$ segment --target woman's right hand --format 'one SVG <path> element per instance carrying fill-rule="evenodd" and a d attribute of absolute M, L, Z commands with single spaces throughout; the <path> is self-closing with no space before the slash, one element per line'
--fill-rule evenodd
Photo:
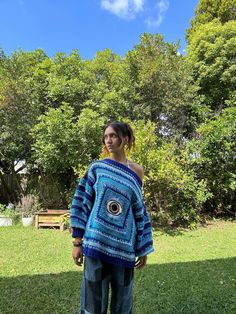
<path fill-rule="evenodd" d="M 74 246 L 72 250 L 72 257 L 74 261 L 77 266 L 82 266 L 83 262 L 82 246 L 78 247 L 76 247 Z"/>

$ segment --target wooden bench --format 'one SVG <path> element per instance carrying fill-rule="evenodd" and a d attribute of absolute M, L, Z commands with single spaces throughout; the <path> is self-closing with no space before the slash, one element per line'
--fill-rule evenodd
<path fill-rule="evenodd" d="M 59 227 L 62 232 L 65 228 L 65 225 L 63 221 L 62 220 L 63 216 L 69 216 L 70 211 L 68 210 L 45 210 L 47 211 L 36 212 L 35 217 L 35 226 L 37 229 L 41 227 Z"/>

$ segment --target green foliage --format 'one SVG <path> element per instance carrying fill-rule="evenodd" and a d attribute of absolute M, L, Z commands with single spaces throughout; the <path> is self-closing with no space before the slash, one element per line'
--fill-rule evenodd
<path fill-rule="evenodd" d="M 129 76 L 133 86 L 131 90 L 133 97 L 130 105 L 133 112 L 131 117 L 133 116 L 137 119 L 149 119 L 157 124 L 157 130 L 160 135 L 178 136 L 179 134 L 188 136 L 194 126 L 194 116 L 197 116 L 197 112 L 193 107 L 191 102 L 195 91 L 192 87 L 190 73 L 187 65 L 183 56 L 178 53 L 179 44 L 168 43 L 164 41 L 163 35 L 158 34 L 154 35 L 145 33 L 140 39 L 140 43 L 137 45 L 127 54 L 126 61 L 128 65 Z"/>
<path fill-rule="evenodd" d="M 128 100 L 130 89 L 130 83 L 127 71 L 124 62 L 119 55 L 114 54 L 110 49 L 104 49 L 106 50 L 97 52 L 95 57 L 88 65 L 88 67 L 95 79 L 95 81 L 91 89 L 89 96 L 89 101 L 84 105 L 89 107 L 89 109 L 91 105 L 101 116 L 106 116 L 108 120 L 118 120 L 122 117 L 126 117 L 129 109 L 129 104 Z"/>
<path fill-rule="evenodd" d="M 1 148 L 2 158 L 9 163 L 19 159 L 28 159 L 30 156 L 30 147 L 32 140 L 30 134 L 30 130 L 36 121 L 37 116 L 39 115 L 41 111 L 40 96 L 36 91 L 34 87 L 37 83 L 37 79 L 35 82 L 35 70 L 41 62 L 45 61 L 47 58 L 42 50 L 37 50 L 34 52 L 24 52 L 22 51 L 14 52 L 11 58 L 9 57 L 2 56 L 0 64 L 0 119 L 2 123 L 0 123 L 1 143 Z M 39 83 L 37 91 L 40 91 L 41 86 Z"/>
<path fill-rule="evenodd" d="M 67 56 L 66 54 L 62 53 L 57 53 L 52 61 L 52 65 L 51 70 L 48 76 L 49 85 L 48 86 L 48 96 L 50 100 L 56 108 L 61 102 L 67 102 L 71 104 L 75 109 L 76 113 L 80 113 L 82 104 L 88 100 L 90 91 L 95 81 L 94 77 L 87 67 L 87 63 L 82 60 L 77 50 L 73 50 L 71 54 Z"/>
<path fill-rule="evenodd" d="M 6 211 L 6 205 L 0 203 L 0 213 L 2 213 Z"/>
<path fill-rule="evenodd" d="M 19 222 L 20 216 L 20 215 L 19 211 L 15 210 L 17 209 L 13 207 L 9 207 L 5 205 L 0 203 L 0 216 L 5 216 L 3 217 L 11 218 L 14 225 L 15 225 Z"/>
<path fill-rule="evenodd" d="M 211 109 L 218 111 L 227 106 L 235 104 L 236 92 L 235 93 L 236 80 L 236 67 L 235 62 L 236 40 L 236 21 L 232 21 L 226 22 L 223 26 L 220 22 L 214 21 L 207 24 L 200 25 L 192 37 L 191 42 L 188 48 L 188 54 L 187 59 L 192 68 L 192 73 L 195 83 L 199 89 L 198 93 L 203 96 L 204 96 L 205 102 Z"/>
<path fill-rule="evenodd" d="M 103 129 L 105 123 L 105 119 L 99 115 L 99 113 L 85 107 L 79 116 L 76 127 L 78 132 L 77 135 L 79 137 L 81 145 L 79 153 L 80 157 L 77 156 L 77 161 L 74 165 L 78 165 L 82 166 L 86 165 L 91 162 L 91 160 L 97 158 L 101 150 L 102 145 L 102 141 Z"/>
<path fill-rule="evenodd" d="M 235 204 L 236 204 L 235 194 L 236 188 L 236 165 L 235 161 L 236 147 L 236 107 L 224 109 L 222 113 L 217 115 L 209 121 L 199 126 L 197 138 L 188 143 L 189 155 L 191 165 L 194 167 L 199 179 L 206 180 L 208 188 L 213 195 L 207 204 L 206 210 L 221 213 L 219 214 L 228 213 L 235 214 L 236 210 Z"/>
<path fill-rule="evenodd" d="M 41 189 L 44 206 L 55 206 L 55 200 L 57 207 L 67 208 L 68 204 L 70 203 L 75 184 L 75 175 L 80 176 L 83 169 L 94 159 L 99 155 L 101 148 L 102 131 L 104 124 L 104 119 L 97 113 L 87 108 L 83 109 L 78 117 L 74 113 L 74 109 L 69 105 L 65 103 L 56 109 L 52 108 L 45 114 L 39 117 L 38 122 L 32 130 L 32 135 L 34 142 L 32 146 L 34 163 L 39 167 L 41 174 L 40 178 L 47 181 L 47 175 L 50 183 L 52 175 L 55 186 L 51 186 L 59 195 L 58 200 L 49 195 L 47 195 L 50 189 Z M 42 184 L 40 180 L 38 185 Z"/>
<path fill-rule="evenodd" d="M 198 180 L 192 170 L 188 166 L 186 153 L 179 151 L 175 141 L 167 142 L 162 142 L 159 146 L 155 130 L 155 124 L 149 121 L 145 124 L 142 120 L 135 124 L 136 146 L 135 150 L 131 153 L 131 157 L 137 162 L 143 166 L 145 170 L 144 187 L 144 192 L 146 205 L 150 211 L 159 223 L 171 225 L 180 224 L 184 224 L 193 229 L 200 220 L 200 215 L 204 202 L 212 195 L 207 190 L 206 185 L 206 181 L 202 179 Z"/>
<path fill-rule="evenodd" d="M 156 127 L 155 123 L 154 123 L 149 120 L 146 122 L 143 120 L 139 120 L 135 122 L 135 123 L 131 121 L 127 121 L 132 127 L 134 129 L 135 139 L 135 148 L 131 152 L 126 155 L 131 158 L 132 158 L 146 169 L 147 169 L 149 155 L 151 151 L 155 150 L 158 144 L 158 141 L 156 133 Z"/>
<path fill-rule="evenodd" d="M 64 173 L 70 169 L 79 165 L 83 165 L 88 164 L 89 160 L 99 154 L 99 149 L 100 145 L 103 120 L 98 114 L 89 109 L 85 109 L 81 112 L 80 116 L 76 118 L 74 115 L 73 108 L 64 102 L 58 109 L 51 108 L 46 114 L 39 117 L 39 123 L 32 129 L 32 135 L 35 140 L 32 147 L 34 154 L 35 162 L 39 165 L 46 171 L 50 173 Z"/>
<path fill-rule="evenodd" d="M 70 213 L 65 213 L 67 214 L 62 215 L 60 219 L 60 223 L 65 227 L 63 228 L 69 229 L 70 227 Z"/>
<path fill-rule="evenodd" d="M 77 136 L 77 131 L 76 124 L 72 122 L 74 118 L 73 113 L 73 109 L 68 104 L 64 104 L 57 109 L 50 109 L 46 114 L 39 117 L 38 123 L 32 130 L 32 135 L 35 140 L 32 147 L 35 162 L 42 167 L 46 171 L 53 173 L 64 172 L 75 162 L 79 148 L 80 142 Z"/>
<path fill-rule="evenodd" d="M 200 0 L 195 11 L 195 16 L 191 21 L 191 26 L 189 30 L 187 32 L 187 38 L 190 43 L 192 36 L 194 36 L 194 34 L 202 24 L 206 24 L 213 21 L 214 19 L 218 19 L 221 23 L 229 22 L 228 21 L 236 19 L 236 0 Z"/>

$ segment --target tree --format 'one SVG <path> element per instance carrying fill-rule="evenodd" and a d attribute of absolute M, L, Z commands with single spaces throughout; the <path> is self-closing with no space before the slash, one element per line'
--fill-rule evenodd
<path fill-rule="evenodd" d="M 102 129 L 104 122 L 101 117 L 90 109 L 84 109 L 79 116 L 75 116 L 73 108 L 64 102 L 58 109 L 50 108 L 46 114 L 40 116 L 37 123 L 32 130 L 32 134 L 34 141 L 32 148 L 35 163 L 41 167 L 45 171 L 52 174 L 66 173 L 68 170 L 77 168 L 80 166 L 84 166 L 99 155 L 101 147 Z"/>
<path fill-rule="evenodd" d="M 130 83 L 128 74 L 126 70 L 126 66 L 124 61 L 119 55 L 115 54 L 109 49 L 105 49 L 105 50 L 97 52 L 94 59 L 89 62 L 88 66 L 92 74 L 95 78 L 95 83 L 91 87 L 91 91 L 89 95 L 89 100 L 84 104 L 88 107 L 100 113 L 98 114 L 105 116 L 109 122 L 109 120 L 118 120 L 129 115 L 130 101 L 129 103 L 130 91 Z"/>
<path fill-rule="evenodd" d="M 198 115 L 196 108 L 192 103 L 193 95 L 196 93 L 192 87 L 191 77 L 187 65 L 183 56 L 178 53 L 178 44 L 164 42 L 164 38 L 159 34 L 154 35 L 145 33 L 140 39 L 140 43 L 137 45 L 127 54 L 126 61 L 128 65 L 129 76 L 134 90 L 132 93 L 134 96 L 130 105 L 133 111 L 132 117 L 149 119 L 156 123 L 160 136 L 181 136 L 184 134 L 186 137 L 194 128 L 194 119 L 191 120 L 191 116 Z"/>
<path fill-rule="evenodd" d="M 67 55 L 64 53 L 57 53 L 54 57 L 52 61 L 52 67 L 50 72 L 48 76 L 48 96 L 51 102 L 51 107 L 57 107 L 63 102 L 70 103 L 75 110 L 78 115 L 84 107 L 83 105 L 89 98 L 89 94 L 93 85 L 95 84 L 95 77 L 91 72 L 88 65 L 90 61 L 83 61 L 80 56 L 77 50 L 73 50 L 71 54 Z"/>
<path fill-rule="evenodd" d="M 50 108 L 46 114 L 39 116 L 38 123 L 32 128 L 32 135 L 34 142 L 32 146 L 34 166 L 37 168 L 40 175 L 46 181 L 53 176 L 53 185 L 51 179 L 48 183 L 49 187 L 56 189 L 57 195 L 59 190 L 60 199 L 56 200 L 51 196 L 45 199 L 45 195 L 43 195 L 45 206 L 52 206 L 52 202 L 56 206 L 67 206 L 71 198 L 71 189 L 74 190 L 76 175 L 80 175 L 83 170 L 91 161 L 99 156 L 102 144 L 101 140 L 104 121 L 98 114 L 90 109 L 83 109 L 79 116 L 75 115 L 74 110 L 69 104 L 63 103 L 59 108 Z M 38 181 L 38 187 L 40 185 Z"/>
<path fill-rule="evenodd" d="M 12 166 L 15 161 L 19 160 L 27 159 L 31 156 L 30 147 L 32 140 L 30 134 L 30 129 L 35 123 L 37 118 L 42 112 L 42 98 L 39 91 L 43 89 L 41 85 L 36 88 L 35 72 L 40 63 L 41 63 L 47 59 L 47 57 L 42 50 L 37 50 L 34 52 L 26 52 L 20 51 L 13 53 L 12 57 L 1 57 L 0 70 L 0 116 L 1 122 L 0 126 L 1 140 L 1 147 L 2 159 L 3 159 Z"/>
<path fill-rule="evenodd" d="M 31 127 L 35 124 L 38 116 L 44 111 L 47 105 L 46 92 L 47 81 L 45 78 L 49 67 L 50 69 L 50 60 L 43 51 L 39 49 L 33 52 L 28 52 L 18 51 L 13 53 L 11 57 L 7 57 L 1 50 L 0 59 L 0 150 L 1 170 L 8 173 L 9 179 L 7 183 L 5 176 L 1 174 L 1 184 L 5 187 L 6 195 L 3 195 L 3 199 L 16 203 L 19 193 L 25 193 L 20 183 L 18 172 L 28 165 L 31 155 L 31 148 L 32 138 L 30 134 Z M 21 161 L 21 165 L 15 172 L 15 166 Z M 39 66 L 43 63 L 44 67 Z M 27 162 L 22 163 L 23 160 Z"/>
<path fill-rule="evenodd" d="M 187 30 L 187 39 L 190 44 L 191 40 L 191 39 L 194 35 L 194 34 L 202 24 L 206 24 L 213 21 L 214 19 L 218 19 L 219 22 L 223 24 L 231 20 L 236 20 L 236 0 L 200 0 L 195 11 L 195 16 L 191 21 L 191 25 L 190 29 Z"/>
<path fill-rule="evenodd" d="M 197 94 L 204 96 L 205 103 L 214 111 L 219 111 L 226 107 L 234 104 L 236 99 L 236 94 L 235 90 L 236 82 L 236 65 L 235 61 L 236 41 L 236 21 L 232 21 L 226 22 L 223 26 L 219 21 L 214 21 L 207 24 L 199 25 L 198 29 L 195 32 L 188 47 L 188 53 L 187 58 L 189 63 L 192 68 L 192 74 L 194 82 L 199 89 Z"/>
<path fill-rule="evenodd" d="M 195 169 L 198 179 L 203 179 L 207 181 L 207 186 L 212 195 L 206 203 L 204 209 L 208 212 L 223 214 L 225 213 L 235 214 L 236 208 L 235 206 L 236 202 L 235 194 L 236 186 L 236 107 L 231 107 L 223 110 L 221 114 L 217 114 L 209 121 L 199 126 L 197 130 L 198 134 L 198 137 L 187 144 L 189 158 L 189 162 Z"/>

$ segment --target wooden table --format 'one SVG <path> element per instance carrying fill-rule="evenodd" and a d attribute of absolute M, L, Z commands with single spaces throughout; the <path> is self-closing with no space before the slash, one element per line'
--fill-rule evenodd
<path fill-rule="evenodd" d="M 39 212 L 36 212 L 35 217 L 35 226 L 37 229 L 41 227 L 59 227 L 62 232 L 65 228 L 63 220 L 62 222 L 62 217 L 65 215 L 69 215 L 70 211 L 68 210 L 54 210 L 50 209 L 52 210 L 47 210 Z"/>

